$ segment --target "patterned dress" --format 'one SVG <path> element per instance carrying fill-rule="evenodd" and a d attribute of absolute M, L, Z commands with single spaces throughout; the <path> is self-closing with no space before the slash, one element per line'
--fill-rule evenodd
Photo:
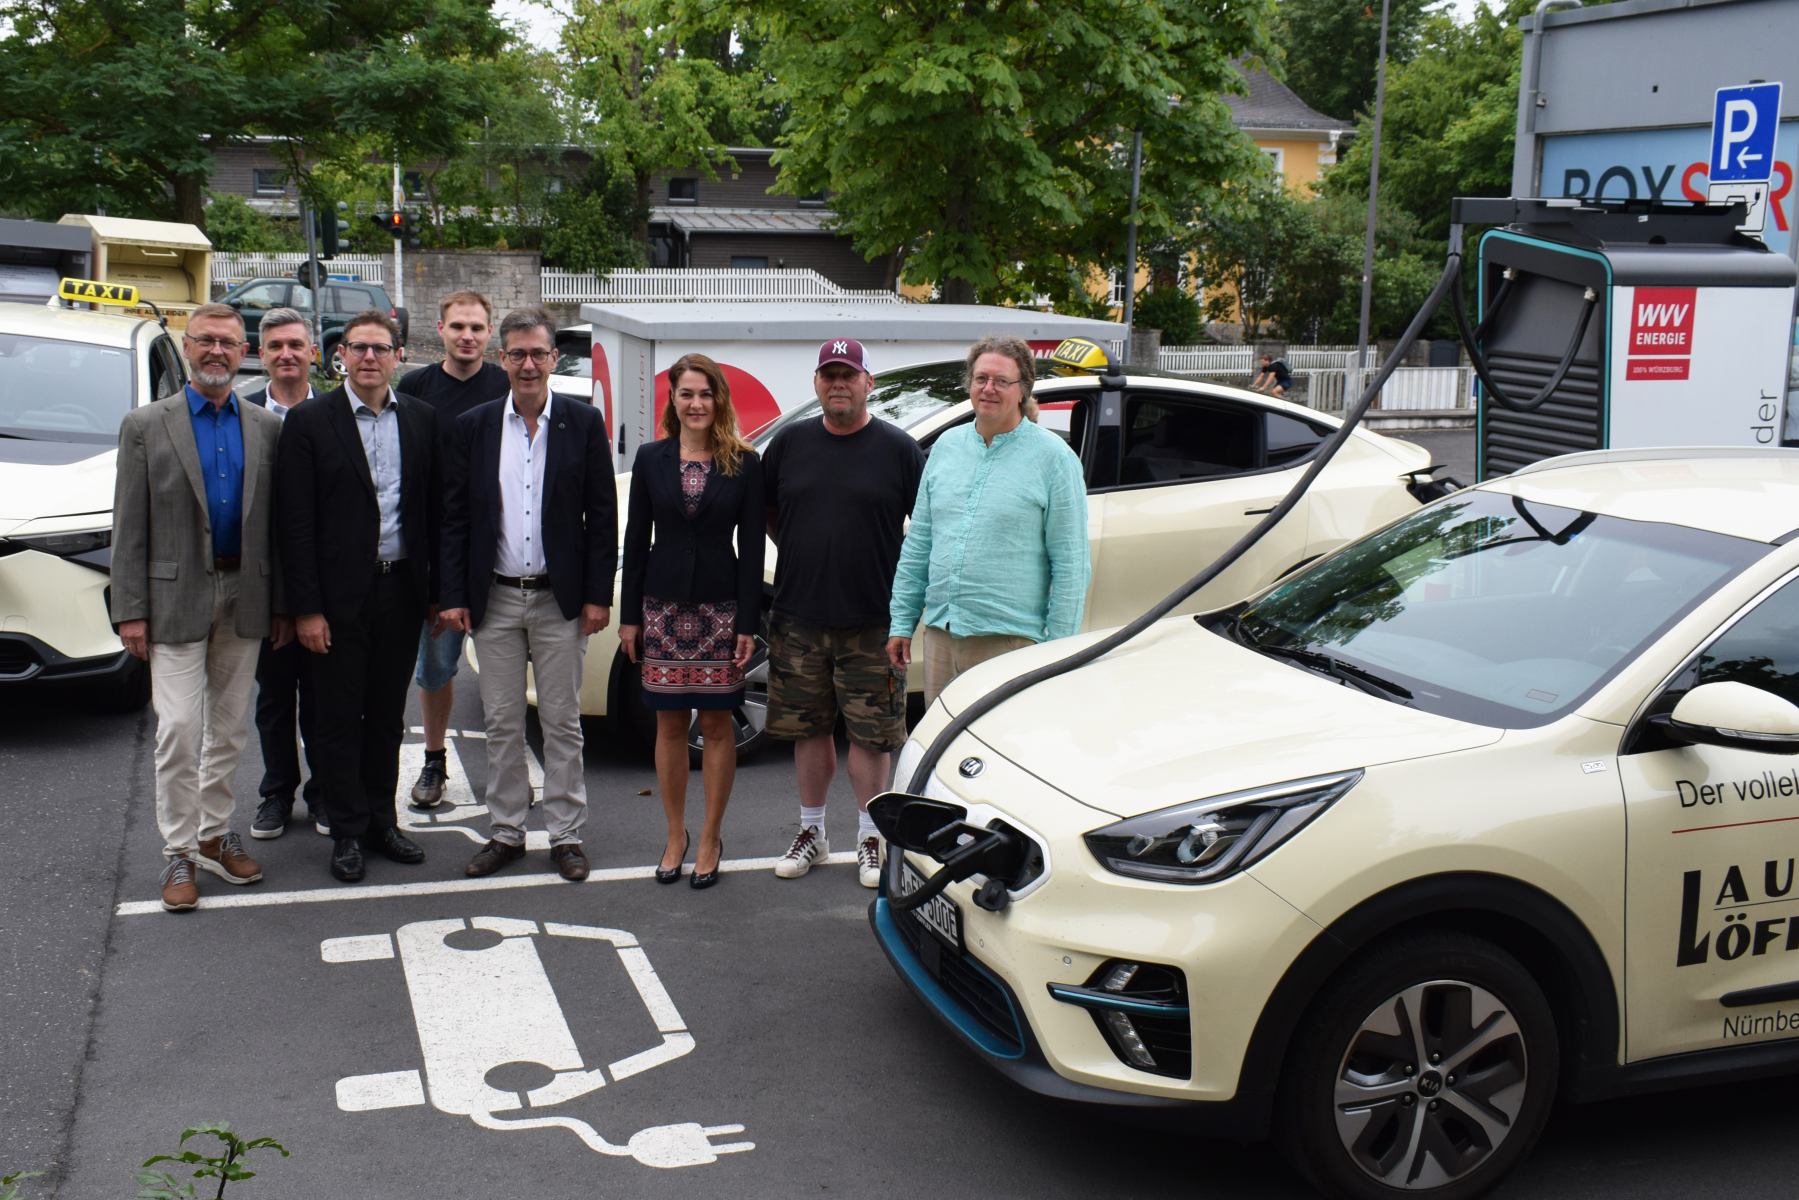
<path fill-rule="evenodd" d="M 646 707 L 664 710 L 734 710 L 743 703 L 744 687 L 741 672 L 734 662 L 737 605 L 735 601 L 693 602 L 665 601 L 648 595 L 644 596 L 642 686 Z M 679 465 L 686 514 L 691 518 L 697 510 L 714 463 L 681 461 Z"/>

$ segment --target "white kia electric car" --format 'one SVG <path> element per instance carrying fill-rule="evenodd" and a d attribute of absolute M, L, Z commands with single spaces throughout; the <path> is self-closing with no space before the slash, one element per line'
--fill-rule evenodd
<path fill-rule="evenodd" d="M 1025 1087 L 1242 1137 L 1274 1136 L 1309 1180 L 1332 1195 L 1472 1197 L 1494 1186 L 1532 1145 L 1554 1104 L 1799 1069 L 1799 450 L 1606 450 L 1549 460 L 1434 502 L 1334 551 L 1236 605 L 1167 619 L 1092 663 L 1029 688 L 982 715 L 946 749 L 917 798 L 891 794 L 873 805 L 894 842 L 870 920 L 897 972 L 972 1051 Z M 958 678 L 919 724 L 896 769 L 900 792 L 945 723 L 994 687 L 1102 637 L 1094 633 L 1005 655 Z"/>

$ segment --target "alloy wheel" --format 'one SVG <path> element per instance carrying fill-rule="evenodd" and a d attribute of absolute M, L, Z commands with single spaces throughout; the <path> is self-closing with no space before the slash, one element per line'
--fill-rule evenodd
<path fill-rule="evenodd" d="M 1515 1128 L 1529 1081 L 1524 1039 L 1516 1019 L 1500 999 L 1482 987 L 1461 981 L 1438 980 L 1407 987 L 1370 1012 L 1352 1037 L 1337 1073 L 1333 1098 L 1335 1125 L 1344 1148 L 1363 1173 L 1390 1187 L 1417 1190 L 1439 1187 L 1484 1163 Z"/>
<path fill-rule="evenodd" d="M 745 691 L 743 703 L 731 713 L 734 738 L 740 758 L 747 757 L 762 748 L 766 741 L 769 666 L 767 642 L 763 636 L 757 635 L 755 650 L 743 673 Z M 699 763 L 704 744 L 697 712 L 690 728 L 688 743 L 690 756 L 695 764 Z"/>

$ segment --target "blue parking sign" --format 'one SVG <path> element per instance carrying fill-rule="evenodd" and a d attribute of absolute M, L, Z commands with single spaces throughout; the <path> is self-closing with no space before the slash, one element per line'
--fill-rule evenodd
<path fill-rule="evenodd" d="M 1764 182 L 1771 179 L 1775 157 L 1775 141 L 1779 123 L 1782 84 L 1777 82 L 1721 88 L 1716 92 L 1708 176 L 1711 183 L 1740 182 Z"/>

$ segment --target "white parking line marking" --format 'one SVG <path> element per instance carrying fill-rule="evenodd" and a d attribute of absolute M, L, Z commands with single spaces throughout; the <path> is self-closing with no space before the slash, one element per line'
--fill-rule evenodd
<path fill-rule="evenodd" d="M 342 963 L 391 959 L 396 955 L 391 937 L 385 934 L 326 939 L 321 944 L 321 959 L 328 963 Z"/>
<path fill-rule="evenodd" d="M 395 885 L 345 886 L 286 892 L 257 892 L 201 897 L 196 907 L 204 910 L 347 901 L 397 899 L 419 896 L 516 889 L 543 886 L 571 886 L 557 874 L 550 872 L 538 874 L 447 880 Z M 636 867 L 594 869 L 585 882 L 594 883 L 653 878 L 656 865 Z M 719 868 L 724 872 L 771 871 L 780 858 L 770 857 L 722 861 Z M 133 916 L 164 912 L 159 900 L 121 902 L 115 909 L 115 916 Z M 846 865 L 856 862 L 855 852 L 837 852 L 822 861 L 824 865 Z"/>
<path fill-rule="evenodd" d="M 489 810 L 474 794 L 458 747 L 452 742 L 447 745 L 447 773 L 443 804 L 431 810 L 415 811 L 406 802 L 396 806 L 400 827 L 408 834 L 443 831 L 458 832 L 478 845 L 487 842 L 485 831 L 454 823 L 488 815 Z M 402 782 L 415 777 L 425 764 L 423 742 L 402 743 L 400 750 L 400 775 Z M 526 850 L 548 850 L 550 846 L 548 831 L 526 830 Z M 534 804 L 541 790 L 541 768 L 527 746 L 527 771 L 535 767 Z"/>
<path fill-rule="evenodd" d="M 417 1069 L 341 1078 L 336 1084 L 336 1102 L 341 1110 L 355 1112 L 424 1105 L 426 1101 L 422 1080 Z"/>

